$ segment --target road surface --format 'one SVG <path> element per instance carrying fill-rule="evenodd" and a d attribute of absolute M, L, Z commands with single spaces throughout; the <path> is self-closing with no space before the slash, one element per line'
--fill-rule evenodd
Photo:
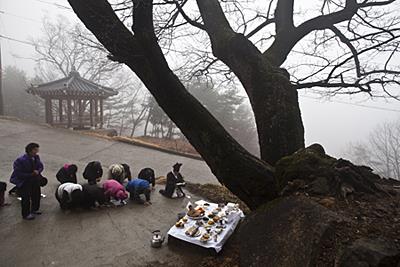
<path fill-rule="evenodd" d="M 163 197 L 157 192 L 160 187 L 152 194 L 153 206 L 145 207 L 131 203 L 124 207 L 103 209 L 99 211 L 77 211 L 66 213 L 60 210 L 53 194 L 57 186 L 55 174 L 64 163 L 76 163 L 81 174 L 88 161 L 99 160 L 105 168 L 113 163 L 129 163 L 135 175 L 142 167 L 151 167 L 156 170 L 156 175 L 165 175 L 175 162 L 183 162 L 182 172 L 188 181 L 200 183 L 218 183 L 203 161 L 173 155 L 149 149 L 80 134 L 66 130 L 14 121 L 0 119 L 0 180 L 8 182 L 14 159 L 23 152 L 25 145 L 30 142 L 39 142 L 41 150 L 40 154 L 45 166 L 44 175 L 49 178 L 49 184 L 42 190 L 48 197 L 41 200 L 43 214 L 32 221 L 21 220 L 19 201 L 12 197 L 6 199 L 12 205 L 0 209 L 0 266 L 147 266 L 188 266 L 199 260 L 200 255 L 192 250 L 187 251 L 165 245 L 160 249 L 150 248 L 151 231 L 159 229 L 166 233 L 170 226 L 175 222 L 176 214 L 183 210 L 189 199 L 170 200 Z M 80 174 L 78 182 L 84 182 Z M 193 201 L 199 197 L 193 196 Z"/>

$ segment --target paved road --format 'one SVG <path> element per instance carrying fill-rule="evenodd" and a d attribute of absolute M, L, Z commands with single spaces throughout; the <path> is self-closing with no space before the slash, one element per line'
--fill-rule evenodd
<path fill-rule="evenodd" d="M 199 256 L 196 251 L 181 251 L 165 245 L 162 249 L 152 249 L 149 245 L 152 230 L 159 229 L 166 232 L 175 220 L 176 214 L 184 208 L 188 200 L 169 200 L 156 193 L 152 195 L 153 206 L 144 207 L 130 203 L 126 207 L 105 209 L 98 211 L 80 211 L 69 213 L 62 212 L 53 196 L 57 185 L 55 174 L 64 163 L 76 163 L 81 172 L 88 161 L 99 160 L 105 166 L 118 162 L 125 162 L 131 165 L 134 174 L 141 168 L 149 166 L 155 169 L 157 175 L 165 175 L 173 163 L 180 162 L 184 163 L 182 171 L 188 181 L 202 183 L 213 183 L 217 182 L 204 162 L 121 143 L 78 134 L 70 131 L 51 128 L 19 122 L 0 119 L 0 181 L 8 181 L 13 160 L 22 153 L 25 145 L 31 141 L 38 142 L 41 146 L 41 157 L 45 164 L 45 174 L 50 181 L 43 191 L 49 196 L 41 201 L 44 214 L 32 222 L 24 221 L 20 218 L 20 203 L 14 198 L 8 198 L 11 206 L 0 209 L 0 266 L 150 266 L 186 266 L 198 260 Z M 84 180 L 79 176 L 80 182 Z"/>

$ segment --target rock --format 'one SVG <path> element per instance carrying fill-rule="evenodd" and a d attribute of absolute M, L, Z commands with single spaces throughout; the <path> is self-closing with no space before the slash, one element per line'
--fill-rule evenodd
<path fill-rule="evenodd" d="M 320 155 L 324 155 L 326 154 L 325 150 L 321 144 L 315 143 L 311 145 L 307 148 L 310 149 L 311 149 L 318 153 Z"/>
<path fill-rule="evenodd" d="M 330 193 L 330 186 L 329 186 L 327 178 L 323 177 L 317 177 L 315 180 L 310 183 L 308 187 L 309 187 L 308 192 L 315 195 L 329 195 Z"/>
<path fill-rule="evenodd" d="M 309 199 L 305 197 L 297 197 L 291 196 L 275 200 L 250 214 L 239 229 L 239 238 L 247 242 L 240 242 L 240 265 L 243 266 L 300 267 L 314 266 L 324 246 L 328 240 L 334 238 L 334 233 L 335 225 L 342 220 L 338 215 Z"/>
<path fill-rule="evenodd" d="M 339 261 L 339 267 L 364 267 L 362 266 L 371 267 L 384 267 L 397 266 L 400 261 L 400 253 L 397 249 L 395 243 L 391 241 L 379 238 L 377 239 L 372 239 L 363 238 L 356 240 L 353 244 L 346 248 Z"/>
<path fill-rule="evenodd" d="M 324 198 L 317 202 L 327 208 L 333 208 L 335 205 L 335 198 L 331 197 L 328 197 Z"/>
<path fill-rule="evenodd" d="M 305 192 L 310 195 L 318 195 L 339 197 L 346 199 L 349 195 L 358 194 L 376 194 L 384 191 L 376 185 L 383 180 L 378 175 L 374 174 L 370 168 L 365 166 L 358 166 L 353 164 L 349 161 L 342 159 L 337 159 L 325 154 L 323 147 L 317 144 L 298 151 L 291 155 L 284 157 L 275 164 L 275 175 L 279 191 L 281 191 L 291 182 L 295 180 L 304 180 L 307 186 Z"/>

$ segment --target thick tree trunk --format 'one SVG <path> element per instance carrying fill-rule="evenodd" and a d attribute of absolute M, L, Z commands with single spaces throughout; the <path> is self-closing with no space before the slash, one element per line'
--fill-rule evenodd
<path fill-rule="evenodd" d="M 79 17 L 88 28 L 109 51 L 114 59 L 123 62 L 133 70 L 143 82 L 161 107 L 178 127 L 200 154 L 221 183 L 225 185 L 251 208 L 254 209 L 266 201 L 273 199 L 277 196 L 272 167 L 252 155 L 236 142 L 214 117 L 187 91 L 177 77 L 172 73 L 157 42 L 152 23 L 152 1 L 142 1 L 134 13 L 136 24 L 133 28 L 134 36 L 126 28 L 117 17 L 108 2 L 104 0 L 68 0 Z"/>
<path fill-rule="evenodd" d="M 228 22 L 217 0 L 196 0 L 205 25 L 206 30 L 210 37 L 212 46 L 213 54 L 227 65 L 237 76 L 243 85 L 251 103 L 255 117 L 259 138 L 261 159 L 273 165 L 282 157 L 291 154 L 299 149 L 304 147 L 304 130 L 299 107 L 297 91 L 292 88 L 287 72 L 274 66 L 269 59 L 262 54 L 246 37 L 233 31 Z"/>

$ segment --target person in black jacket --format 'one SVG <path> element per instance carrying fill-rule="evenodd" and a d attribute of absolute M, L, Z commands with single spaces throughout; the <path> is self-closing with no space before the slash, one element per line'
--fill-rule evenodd
<path fill-rule="evenodd" d="M 7 184 L 4 182 L 0 182 L 0 207 L 2 207 L 6 205 L 8 204 L 6 203 L 5 202 L 5 195 Z"/>
<path fill-rule="evenodd" d="M 139 172 L 138 177 L 140 179 L 146 180 L 151 184 L 153 189 L 154 189 L 155 185 L 155 173 L 153 169 L 149 168 L 144 168 Z"/>
<path fill-rule="evenodd" d="M 84 171 L 83 174 L 84 179 L 88 180 L 88 183 L 91 184 L 96 184 L 101 178 L 103 174 L 103 170 L 100 162 L 96 161 L 91 161 L 93 162 L 89 162 Z"/>
<path fill-rule="evenodd" d="M 68 182 L 73 183 L 77 183 L 77 175 L 76 175 L 78 170 L 77 166 L 74 164 L 66 164 L 57 172 L 56 176 L 57 180 L 62 184 Z"/>
<path fill-rule="evenodd" d="M 177 197 L 180 198 L 185 196 L 185 194 L 182 189 L 185 185 L 185 183 L 183 177 L 180 172 L 180 169 L 182 165 L 181 163 L 177 163 L 173 165 L 173 171 L 168 173 L 167 176 L 167 180 L 165 190 L 160 190 L 159 192 L 166 197 L 171 198 L 173 198 L 173 195 L 176 190 Z"/>
<path fill-rule="evenodd" d="M 83 190 L 83 207 L 88 209 L 95 208 L 97 207 L 96 203 L 100 206 L 105 204 L 106 202 L 106 197 L 105 197 L 103 188 L 95 184 L 85 184 L 82 186 Z"/>
<path fill-rule="evenodd" d="M 132 180 L 132 177 L 130 167 L 128 164 L 124 163 L 120 164 L 123 166 L 125 175 L 125 179 L 129 179 L 127 180 L 130 181 Z"/>

